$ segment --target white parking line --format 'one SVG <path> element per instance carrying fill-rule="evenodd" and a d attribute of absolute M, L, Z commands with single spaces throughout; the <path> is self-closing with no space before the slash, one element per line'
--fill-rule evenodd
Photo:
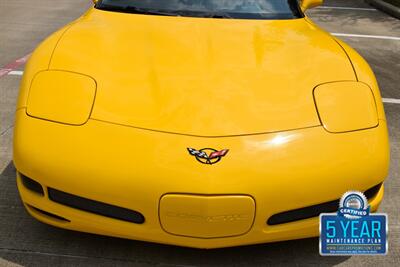
<path fill-rule="evenodd" d="M 374 35 L 370 35 L 354 34 L 336 33 L 331 33 L 332 35 L 340 37 L 347 37 L 364 38 L 380 39 L 389 40 L 393 40 L 400 41 L 400 37 L 388 36 Z"/>
<path fill-rule="evenodd" d="M 400 104 L 400 99 L 388 98 L 382 98 L 382 101 L 385 103 Z"/>
<path fill-rule="evenodd" d="M 345 7 L 329 6 L 319 6 L 321 7 L 317 7 L 317 9 L 332 9 L 345 10 L 349 10 L 366 11 L 377 11 L 376 9 L 372 8 L 361 8 L 349 7 Z"/>
<path fill-rule="evenodd" d="M 23 71 L 12 71 L 7 74 L 9 75 L 13 75 L 22 76 L 23 75 Z"/>

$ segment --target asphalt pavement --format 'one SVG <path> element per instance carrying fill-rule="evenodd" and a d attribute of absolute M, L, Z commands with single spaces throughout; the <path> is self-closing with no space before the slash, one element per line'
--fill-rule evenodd
<path fill-rule="evenodd" d="M 391 149 L 391 163 L 390 172 L 385 184 L 385 196 L 379 211 L 389 214 L 389 255 L 383 256 L 321 257 L 318 252 L 318 238 L 213 250 L 198 250 L 94 235 L 63 230 L 40 223 L 29 216 L 24 209 L 19 198 L 15 182 L 15 170 L 12 164 L 12 137 L 15 106 L 19 84 L 24 65 L 15 61 L 31 53 L 36 46 L 47 36 L 63 25 L 80 16 L 91 4 L 91 0 L 0 0 L 0 69 L 6 66 L 13 66 L 13 71 L 0 78 L 0 255 L 0 266 L 50 266 L 92 266 L 147 265 L 176 266 L 222 265 L 279 266 L 283 265 L 316 266 L 399 266 L 400 260 L 400 174 L 399 170 L 400 144 L 400 21 L 372 7 L 360 0 L 326 0 L 324 6 L 308 11 L 309 16 L 324 29 L 337 35 L 354 48 L 367 59 L 376 74 L 385 102 L 385 109 L 389 126 Z"/>

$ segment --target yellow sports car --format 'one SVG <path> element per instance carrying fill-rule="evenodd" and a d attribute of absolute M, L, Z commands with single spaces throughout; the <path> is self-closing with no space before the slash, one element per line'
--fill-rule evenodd
<path fill-rule="evenodd" d="M 61 228 L 132 239 L 200 248 L 215 248 L 318 236 L 319 213 L 337 211 L 339 198 L 348 190 L 364 191 L 374 212 L 383 198 L 383 182 L 388 172 L 389 150 L 386 120 L 379 90 L 373 73 L 367 63 L 352 48 L 319 28 L 304 14 L 304 10 L 321 4 L 322 0 L 168 0 L 98 0 L 89 11 L 45 40 L 32 55 L 24 74 L 17 106 L 14 139 L 14 161 L 17 171 L 17 183 L 22 200 L 29 213 L 38 220 Z"/>

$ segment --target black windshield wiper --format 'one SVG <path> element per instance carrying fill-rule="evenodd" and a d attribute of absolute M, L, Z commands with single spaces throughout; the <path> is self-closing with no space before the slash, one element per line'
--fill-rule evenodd
<path fill-rule="evenodd" d="M 156 15 L 169 16 L 179 16 L 179 14 L 173 12 L 169 12 L 155 9 L 149 9 L 141 8 L 134 6 L 120 6 L 102 5 L 98 5 L 97 8 L 102 10 L 113 11 L 129 13 L 142 14 Z"/>
<path fill-rule="evenodd" d="M 128 13 L 143 14 L 155 15 L 170 16 L 191 16 L 209 18 L 227 18 L 232 19 L 232 16 L 225 12 L 207 12 L 193 11 L 183 10 L 167 11 L 156 9 L 152 9 L 142 8 L 134 6 L 121 6 L 107 5 L 101 4 L 96 6 L 96 8 L 103 10 L 111 11 Z"/>
<path fill-rule="evenodd" d="M 207 18 L 221 18 L 230 19 L 234 18 L 229 14 L 224 12 L 204 12 L 206 13 L 201 13 L 201 16 Z"/>

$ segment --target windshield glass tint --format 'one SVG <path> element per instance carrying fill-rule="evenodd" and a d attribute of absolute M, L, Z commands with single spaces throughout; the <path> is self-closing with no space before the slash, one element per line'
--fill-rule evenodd
<path fill-rule="evenodd" d="M 297 0 L 100 0 L 96 6 L 99 9 L 121 12 L 158 15 L 179 16 L 209 17 L 214 18 L 266 19 L 289 19 L 303 17 L 298 6 Z"/>

